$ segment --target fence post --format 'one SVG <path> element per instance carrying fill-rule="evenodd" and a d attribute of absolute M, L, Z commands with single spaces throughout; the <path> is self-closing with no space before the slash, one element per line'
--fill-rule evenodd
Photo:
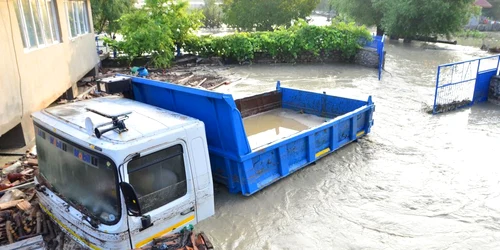
<path fill-rule="evenodd" d="M 481 59 L 478 59 L 478 63 L 477 70 L 474 83 L 474 87 L 473 94 L 471 102 L 468 106 L 472 106 L 475 103 L 476 99 L 476 92 L 477 84 L 477 80 L 479 76 L 480 67 L 481 63 Z"/>
<path fill-rule="evenodd" d="M 436 105 L 437 97 L 438 93 L 439 81 L 441 66 L 438 66 L 438 69 L 436 82 L 435 95 L 433 107 L 433 114 L 436 114 Z"/>
<path fill-rule="evenodd" d="M 497 70 L 496 75 L 500 74 L 499 73 L 500 61 L 500 56 L 497 56 Z"/>

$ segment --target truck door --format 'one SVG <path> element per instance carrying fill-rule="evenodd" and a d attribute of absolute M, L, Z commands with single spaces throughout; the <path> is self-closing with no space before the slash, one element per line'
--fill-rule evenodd
<path fill-rule="evenodd" d="M 180 230 L 187 225 L 196 223 L 195 203 L 194 184 L 187 154 L 186 146 L 182 141 L 175 144 L 141 153 L 141 157 L 133 160 L 128 163 L 127 168 L 129 182 L 134 188 L 137 194 L 139 202 L 141 206 L 143 217 L 135 217 L 129 216 L 129 226 L 132 238 L 132 243 L 135 249 L 150 243 L 153 239 L 172 232 Z"/>

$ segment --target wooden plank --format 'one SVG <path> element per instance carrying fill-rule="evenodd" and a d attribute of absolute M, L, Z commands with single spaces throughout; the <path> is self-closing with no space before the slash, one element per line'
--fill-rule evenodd
<path fill-rule="evenodd" d="M 194 77 L 194 74 L 191 75 L 182 79 L 177 82 L 178 84 L 185 85 L 185 81 L 187 84 L 187 82 L 190 78 Z"/>
<path fill-rule="evenodd" d="M 35 170 L 33 169 L 26 169 L 21 172 L 20 173 L 20 174 L 25 175 L 30 174 Z"/>
<path fill-rule="evenodd" d="M 272 91 L 261 94 L 248 97 L 236 100 L 235 101 L 237 107 L 241 114 L 242 118 L 244 118 L 253 115 L 271 110 L 282 107 L 282 94 L 277 91 Z"/>
<path fill-rule="evenodd" d="M 21 199 L 17 200 L 13 200 L 8 202 L 0 203 L 0 210 L 2 210 L 14 207 L 18 204 L 22 202 L 23 200 L 24 202 L 24 199 Z"/>
<path fill-rule="evenodd" d="M 208 78 L 204 78 L 201 82 L 196 85 L 196 87 L 200 87 L 207 79 Z"/>
<path fill-rule="evenodd" d="M 36 159 L 31 159 L 31 158 L 27 160 L 27 164 L 30 166 L 38 166 L 38 160 Z"/>
<path fill-rule="evenodd" d="M 44 241 L 42 235 L 39 235 L 23 240 L 4 246 L 6 249 L 17 250 L 23 250 L 40 249 L 44 250 L 47 249 Z"/>
<path fill-rule="evenodd" d="M 17 189 L 28 188 L 30 187 L 35 186 L 35 185 L 34 181 L 31 181 L 20 185 L 14 186 L 4 190 L 1 191 L 4 192 L 5 192 L 12 189 Z"/>
<path fill-rule="evenodd" d="M 224 81 L 220 83 L 211 87 L 207 88 L 209 90 L 214 90 L 219 87 L 227 83 L 227 81 Z"/>
<path fill-rule="evenodd" d="M 30 209 L 31 207 L 31 206 L 30 202 L 29 202 L 25 200 L 23 200 L 23 201 L 19 203 L 15 206 L 18 206 L 16 207 L 24 211 L 26 211 Z"/>

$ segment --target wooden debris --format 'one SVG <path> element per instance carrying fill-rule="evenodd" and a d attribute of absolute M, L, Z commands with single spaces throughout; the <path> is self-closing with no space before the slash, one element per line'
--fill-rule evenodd
<path fill-rule="evenodd" d="M 6 167 L 15 166 L 11 169 L 2 169 L 0 179 L 0 189 L 4 189 L 0 195 L 0 199 L 6 200 L 0 204 L 0 249 L 7 247 L 7 249 L 18 249 L 19 243 L 23 243 L 30 242 L 32 238 L 36 238 L 37 234 L 35 234 L 36 226 L 35 216 L 36 212 L 40 210 L 38 207 L 38 201 L 34 187 L 34 175 L 38 168 L 37 156 L 29 152 L 24 153 L 17 161 L 6 164 Z M 6 227 L 7 221 L 10 221 L 9 229 L 10 238 L 8 239 Z M 22 196 L 12 194 L 12 192 L 22 193 Z M 36 250 L 41 248 L 32 248 Z M 10 244 L 6 246 L 3 245 Z"/>
<path fill-rule="evenodd" d="M 1 167 L 1 169 L 5 169 L 15 165 L 16 166 L 21 166 L 22 164 L 20 161 L 16 161 L 16 162 L 9 164 L 3 164 L 5 165 Z"/>
<path fill-rule="evenodd" d="M 23 200 L 23 201 L 19 203 L 15 206 L 18 206 L 16 207 L 24 211 L 28 211 L 32 207 L 30 202 L 26 201 L 28 200 Z"/>
<path fill-rule="evenodd" d="M 179 233 L 177 233 L 153 239 L 152 246 L 148 246 L 139 248 L 136 248 L 136 250 L 142 250 L 163 249 L 166 247 L 173 250 L 204 250 L 213 249 L 212 245 L 206 238 L 206 237 L 199 234 L 197 235 L 188 229 L 184 229 Z"/>
<path fill-rule="evenodd" d="M 198 235 L 201 236 L 202 240 L 203 240 L 203 244 L 207 246 L 207 249 L 214 249 L 213 245 L 204 232 L 203 231 Z"/>
<path fill-rule="evenodd" d="M 196 85 L 196 87 L 200 87 L 207 79 L 208 78 L 204 78 L 201 82 Z"/>
<path fill-rule="evenodd" d="M 21 172 L 20 173 L 20 174 L 25 175 L 32 174 L 30 173 L 34 172 L 34 169 L 30 168 L 31 169 L 26 169 Z"/>
<path fill-rule="evenodd" d="M 35 158 L 30 158 L 27 160 L 27 164 L 30 166 L 38 166 L 38 160 Z"/>
<path fill-rule="evenodd" d="M 20 180 L 24 177 L 24 175 L 20 173 L 10 173 L 7 175 L 7 179 L 11 182 L 14 182 Z"/>
<path fill-rule="evenodd" d="M 6 222 L 6 231 L 9 243 L 11 244 L 14 243 L 13 230 L 12 226 L 12 222 L 10 220 Z"/>
<path fill-rule="evenodd" d="M 8 202 L 0 203 L 0 210 L 2 210 L 14 207 L 18 204 L 24 201 L 24 199 L 21 199 L 17 200 L 13 200 Z"/>
<path fill-rule="evenodd" d="M 190 78 L 194 77 L 194 74 L 191 74 L 191 75 L 182 79 L 178 81 L 178 85 L 179 84 L 185 85 L 185 81 L 186 83 Z"/>
<path fill-rule="evenodd" d="M 207 88 L 209 90 L 213 90 L 223 85 L 226 85 L 230 83 L 226 81 L 225 81 L 223 82 L 222 82 L 218 84 L 211 87 Z"/>
<path fill-rule="evenodd" d="M 85 99 L 87 98 L 84 98 L 90 94 L 90 93 L 95 91 L 97 89 L 97 85 L 94 86 L 88 89 L 82 93 L 77 96 L 76 99 L 80 100 Z"/>

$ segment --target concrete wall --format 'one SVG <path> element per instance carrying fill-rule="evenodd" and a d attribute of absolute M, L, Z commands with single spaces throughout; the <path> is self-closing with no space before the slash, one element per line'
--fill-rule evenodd
<path fill-rule="evenodd" d="M 48 47 L 28 50 L 23 47 L 22 37 L 17 20 L 14 0 L 0 0 L 0 51 L 1 55 L 0 66 L 1 71 L 0 78 L 0 137 L 21 122 L 25 141 L 29 142 L 33 139 L 34 135 L 30 114 L 46 107 L 53 102 L 66 91 L 71 88 L 75 89 L 76 82 L 97 65 L 99 60 L 96 51 L 90 7 L 91 2 L 87 1 L 91 33 L 74 38 L 70 38 L 67 17 L 63 0 L 56 0 L 56 6 L 61 43 L 49 45 Z"/>

